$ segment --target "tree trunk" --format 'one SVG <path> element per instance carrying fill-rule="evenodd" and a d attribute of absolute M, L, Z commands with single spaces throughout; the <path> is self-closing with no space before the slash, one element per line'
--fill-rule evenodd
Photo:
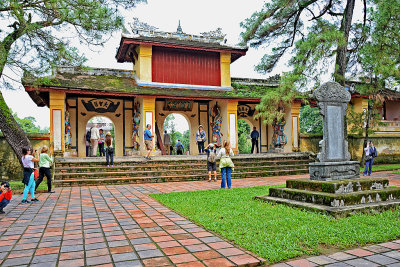
<path fill-rule="evenodd" d="M 13 150 L 22 166 L 21 156 L 22 158 L 22 147 L 30 146 L 30 142 L 27 136 L 19 126 L 13 116 L 2 95 L 0 90 L 0 128 L 6 140 Z"/>
<path fill-rule="evenodd" d="M 365 151 L 364 149 L 367 145 L 369 135 L 369 131 L 370 125 L 371 117 L 373 106 L 370 100 L 368 100 L 368 104 L 367 117 L 365 129 L 365 135 L 363 145 L 363 151 L 362 156 L 360 161 L 360 165 L 363 166 L 365 162 L 364 160 L 365 156 Z"/>
<path fill-rule="evenodd" d="M 343 45 L 339 45 L 337 49 L 336 62 L 335 72 L 334 74 L 335 80 L 339 83 L 344 86 L 345 84 L 345 76 L 348 59 L 347 58 L 347 49 L 349 36 L 355 4 L 355 0 L 347 0 L 346 8 L 345 9 L 343 18 L 341 24 L 340 30 L 344 35 L 344 41 Z"/>

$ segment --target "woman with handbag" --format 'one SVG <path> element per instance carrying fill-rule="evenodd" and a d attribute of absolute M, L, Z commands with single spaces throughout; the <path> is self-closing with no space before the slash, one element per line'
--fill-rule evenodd
<path fill-rule="evenodd" d="M 367 147 L 363 150 L 365 150 L 365 164 L 366 162 L 365 169 L 363 175 L 364 176 L 368 175 L 369 176 L 371 175 L 372 171 L 372 167 L 374 159 L 377 155 L 377 153 L 376 149 L 373 145 L 372 141 L 370 141 L 367 143 Z"/>
<path fill-rule="evenodd" d="M 113 166 L 113 154 L 114 152 L 112 142 L 113 144 L 113 139 L 112 139 L 110 131 L 109 133 L 108 131 L 105 138 L 106 150 L 106 157 L 107 167 L 110 167 L 110 163 L 112 168 Z"/>
<path fill-rule="evenodd" d="M 230 147 L 230 142 L 225 140 L 222 147 L 219 151 L 216 158 L 220 158 L 220 165 L 219 165 L 221 172 L 221 188 L 226 188 L 226 184 L 229 190 L 231 187 L 231 173 L 234 169 L 234 165 L 231 159 L 234 155 L 233 151 Z"/>
<path fill-rule="evenodd" d="M 27 199 L 27 195 L 30 190 L 31 196 L 31 202 L 36 202 L 40 201 L 35 197 L 35 187 L 34 162 L 39 162 L 39 154 L 37 150 L 35 150 L 35 157 L 31 156 L 32 150 L 33 149 L 25 147 L 23 148 L 22 149 L 22 161 L 24 169 L 23 174 L 23 178 L 22 182 L 23 182 L 25 186 L 24 190 L 21 204 L 26 204 L 30 203 Z"/>

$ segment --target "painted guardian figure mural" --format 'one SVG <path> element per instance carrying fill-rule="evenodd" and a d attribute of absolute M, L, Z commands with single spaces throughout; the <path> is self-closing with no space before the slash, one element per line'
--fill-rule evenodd
<path fill-rule="evenodd" d="M 217 103 L 210 109 L 209 114 L 211 116 L 212 120 L 210 124 L 212 127 L 212 138 L 213 142 L 215 142 L 218 147 L 221 146 L 221 140 L 222 136 L 221 129 L 222 120 L 220 108 L 218 105 L 218 103 Z"/>

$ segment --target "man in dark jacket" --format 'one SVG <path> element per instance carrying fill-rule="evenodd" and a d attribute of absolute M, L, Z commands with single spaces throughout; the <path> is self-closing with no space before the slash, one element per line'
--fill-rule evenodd
<path fill-rule="evenodd" d="M 259 133 L 256 129 L 256 127 L 253 127 L 253 131 L 252 131 L 250 136 L 251 136 L 252 145 L 251 152 L 252 154 L 254 151 L 254 150 L 255 145 L 257 149 L 257 153 L 259 153 L 259 149 L 258 144 Z"/>

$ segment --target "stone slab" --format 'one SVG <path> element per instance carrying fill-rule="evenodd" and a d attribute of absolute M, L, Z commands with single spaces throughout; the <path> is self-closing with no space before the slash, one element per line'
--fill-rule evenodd
<path fill-rule="evenodd" d="M 338 162 L 317 162 L 309 163 L 309 171 L 311 180 L 322 180 L 327 181 L 338 180 L 360 178 L 360 163 L 357 161 L 340 161 Z"/>
<path fill-rule="evenodd" d="M 332 207 L 310 203 L 280 198 L 263 195 L 265 196 L 255 196 L 254 199 L 270 202 L 278 204 L 284 204 L 293 207 L 304 209 L 311 211 L 325 213 L 330 215 L 336 218 L 340 218 L 349 216 L 353 215 L 357 213 L 377 213 L 394 208 L 398 207 L 400 204 L 400 200 L 389 201 L 385 202 L 373 203 L 369 203 L 361 205 L 348 206 L 340 207 Z"/>

